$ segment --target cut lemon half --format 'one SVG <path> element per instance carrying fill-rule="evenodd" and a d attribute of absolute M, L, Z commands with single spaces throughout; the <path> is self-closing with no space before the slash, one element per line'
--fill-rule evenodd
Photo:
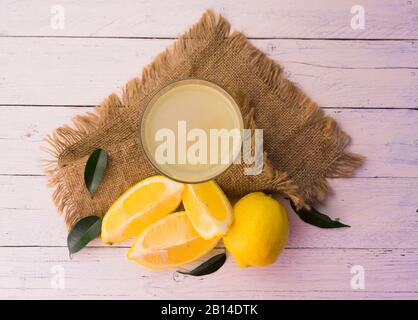
<path fill-rule="evenodd" d="M 180 204 L 184 188 L 183 184 L 176 182 L 162 176 L 154 176 L 143 180 L 129 189 L 118 198 L 111 206 L 105 215 L 102 224 L 101 237 L 104 243 L 111 244 L 118 243 L 130 238 L 138 235 L 140 231 L 162 217 L 174 211 Z"/>
<path fill-rule="evenodd" d="M 176 267 L 190 262 L 201 257 L 213 249 L 218 242 L 220 238 L 215 238 L 208 240 L 201 238 L 192 225 L 186 213 L 184 211 L 171 214 L 157 221 L 142 231 L 131 248 L 128 253 L 128 258 L 146 267 L 154 269 L 162 269 Z"/>
<path fill-rule="evenodd" d="M 214 180 L 212 180 L 207 182 L 198 184 L 190 184 L 186 185 L 183 195 L 183 203 L 186 211 L 193 225 L 201 237 L 205 239 L 210 239 L 217 236 L 221 236 L 226 234 L 233 219 L 232 208 L 228 199 L 222 190 Z"/>

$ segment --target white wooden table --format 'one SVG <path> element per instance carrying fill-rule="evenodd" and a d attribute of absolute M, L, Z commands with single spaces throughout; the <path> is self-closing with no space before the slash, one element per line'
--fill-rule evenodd
<path fill-rule="evenodd" d="M 82 298 L 170 298 L 185 299 L 208 298 L 288 299 L 301 298 L 418 298 L 418 8 L 418 0 L 362 0 L 358 3 L 365 8 L 365 29 L 354 29 L 350 26 L 352 1 L 319 0 L 315 1 L 275 0 L 242 1 L 150 0 L 91 1 L 40 0 L 33 1 L 0 0 L 0 298 Z M 332 180 L 335 192 L 320 209 L 350 225 L 351 229 L 323 230 L 305 224 L 291 213 L 291 234 L 287 247 L 277 263 L 269 267 L 238 269 L 231 258 L 220 271 L 210 276 L 197 278 L 180 276 L 171 271 L 148 271 L 125 259 L 127 246 L 105 247 L 97 240 L 70 261 L 66 246 L 66 228 L 51 201 L 51 190 L 46 187 L 46 179 L 37 161 L 45 156 L 39 150 L 44 136 L 76 114 L 90 110 L 112 91 L 119 91 L 121 86 L 197 19 L 207 7 L 225 14 L 235 29 L 244 31 L 256 45 L 282 64 L 290 77 L 333 116 L 353 138 L 352 150 L 368 156 L 366 164 L 353 179 Z M 51 19 L 57 14 L 50 11 L 55 4 L 65 9 L 64 29 L 51 28 Z M 364 268 L 364 289 L 352 285 L 353 273 Z M 55 281 L 62 274 L 64 282 Z"/>

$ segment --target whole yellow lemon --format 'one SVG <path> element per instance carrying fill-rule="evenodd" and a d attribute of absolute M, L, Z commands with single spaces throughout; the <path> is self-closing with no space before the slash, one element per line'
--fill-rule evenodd
<path fill-rule="evenodd" d="M 269 196 L 261 192 L 255 192 L 247 195 L 240 199 L 235 205 L 233 209 L 234 221 L 227 234 L 224 238 L 224 243 L 226 248 L 235 259 L 238 266 L 242 267 L 255 266 L 265 266 L 274 263 L 286 244 L 288 238 L 289 228 L 286 208 L 276 200 Z"/>

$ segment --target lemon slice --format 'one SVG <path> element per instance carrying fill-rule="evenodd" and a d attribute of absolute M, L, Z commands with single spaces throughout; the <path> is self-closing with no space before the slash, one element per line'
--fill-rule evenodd
<path fill-rule="evenodd" d="M 118 243 L 139 234 L 141 230 L 162 217 L 173 211 L 179 206 L 184 188 L 183 184 L 171 180 L 162 176 L 154 176 L 143 180 L 129 189 L 118 198 L 111 206 L 108 210 L 103 219 L 101 237 L 104 243 L 111 244 Z"/>
<path fill-rule="evenodd" d="M 228 199 L 222 190 L 214 180 L 208 182 L 197 184 L 189 184 L 185 186 L 183 197 L 183 203 L 186 211 L 192 223 L 199 235 L 205 239 L 210 239 L 217 236 L 221 236 L 226 234 L 233 219 L 232 208 Z"/>
<path fill-rule="evenodd" d="M 183 211 L 170 214 L 154 223 L 142 231 L 131 248 L 128 253 L 128 258 L 137 262 L 146 267 L 154 269 L 162 269 L 176 267 L 187 263 L 199 258 L 212 250 L 218 242 L 220 238 L 215 238 L 208 240 L 201 238 L 193 227 L 186 213 Z"/>

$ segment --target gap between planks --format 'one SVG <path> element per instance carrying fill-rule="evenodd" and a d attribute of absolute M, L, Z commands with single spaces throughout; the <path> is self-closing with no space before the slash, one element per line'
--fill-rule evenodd
<path fill-rule="evenodd" d="M 25 107 L 56 108 L 95 108 L 97 105 L 82 105 L 64 104 L 60 105 L 48 104 L 13 104 L 7 103 L 9 104 L 0 104 L 0 107 Z M 401 108 L 389 107 L 345 107 L 337 106 L 335 107 L 321 107 L 321 109 L 326 110 L 332 110 L 336 109 L 345 110 L 418 110 L 418 107 L 399 107 Z M 408 68 L 404 68 L 388 68 L 391 69 L 418 69 L 418 67 Z M 378 70 L 382 68 L 380 68 L 372 68 Z"/>
<path fill-rule="evenodd" d="M 391 176 L 385 176 L 381 175 L 383 176 L 351 176 L 350 179 L 402 179 L 400 180 L 407 179 L 418 179 L 418 177 L 411 177 Z M 46 177 L 46 175 L 44 174 L 25 174 L 5 173 L 0 173 L 0 176 L 9 177 Z M 0 209 L 4 209 L 5 208 L 0 208 Z"/>
<path fill-rule="evenodd" d="M 79 35 L 67 36 L 53 36 L 31 35 L 0 35 L 0 38 L 38 38 L 77 39 L 110 39 L 133 40 L 177 40 L 179 37 L 163 37 L 165 36 L 157 37 L 135 36 L 83 36 Z M 321 41 L 375 41 L 373 42 L 382 41 L 417 41 L 418 38 L 356 38 L 325 38 L 295 37 L 247 37 L 247 39 L 252 40 L 293 40 L 300 41 L 298 40 Z"/>
<path fill-rule="evenodd" d="M 354 250 L 373 251 L 380 250 L 385 252 L 400 251 L 413 251 L 418 250 L 418 247 L 331 247 L 314 247 L 316 246 L 309 247 L 302 247 L 293 246 L 289 247 L 285 247 L 284 250 Z M 17 248 L 15 249 L 24 248 L 68 248 L 64 245 L 29 245 L 0 245 L 0 248 Z M 128 249 L 133 245 L 89 245 L 84 248 L 89 249 L 103 249 L 107 250 L 112 249 Z M 223 246 L 217 246 L 212 250 L 222 250 L 226 248 Z M 325 228 L 323 232 L 326 232 Z"/>

